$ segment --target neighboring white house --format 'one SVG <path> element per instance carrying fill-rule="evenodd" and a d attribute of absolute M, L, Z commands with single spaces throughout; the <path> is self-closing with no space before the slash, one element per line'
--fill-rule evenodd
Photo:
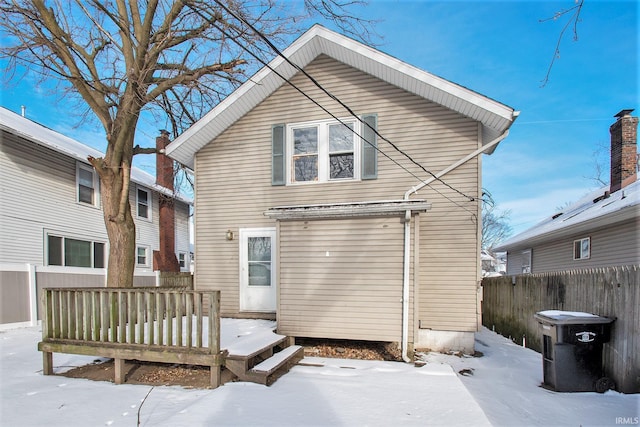
<path fill-rule="evenodd" d="M 36 289 L 48 286 L 82 287 L 91 286 L 104 286 L 108 259 L 108 241 L 101 208 L 99 179 L 86 157 L 102 157 L 103 153 L 1 107 L 0 110 L 0 324 L 33 321 L 33 300 Z M 136 225 L 136 260 L 135 285 L 156 285 L 156 276 L 153 270 L 154 251 L 159 249 L 160 232 L 158 208 L 160 193 L 173 197 L 175 201 L 175 253 L 182 271 L 189 271 L 190 263 L 189 218 L 192 201 L 156 184 L 154 176 L 134 167 L 131 173 L 132 182 L 130 200 Z"/>

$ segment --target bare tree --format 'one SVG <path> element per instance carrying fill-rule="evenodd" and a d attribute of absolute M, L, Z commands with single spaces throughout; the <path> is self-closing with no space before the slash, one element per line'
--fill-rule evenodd
<path fill-rule="evenodd" d="M 348 33 L 359 33 L 367 37 L 367 23 L 349 14 L 349 7 L 363 3 L 359 1 L 307 0 L 298 9 L 285 1 L 279 4 L 274 0 L 240 1 L 236 0 L 57 0 L 0 0 L 0 28 L 3 38 L 0 56 L 9 60 L 7 75 L 16 76 L 21 69 L 38 76 L 44 81 L 57 80 L 59 93 L 65 96 L 74 96 L 84 108 L 85 116 L 95 115 L 106 131 L 107 149 L 103 158 L 88 158 L 100 177 L 102 206 L 110 247 L 108 265 L 107 287 L 132 286 L 135 248 L 135 226 L 129 201 L 130 173 L 133 155 L 156 152 L 133 144 L 140 116 L 145 112 L 170 120 L 174 136 L 193 123 L 247 77 L 247 70 L 256 69 L 243 47 L 264 58 L 273 57 L 263 39 L 250 28 L 255 28 L 277 44 L 299 31 L 309 15 L 320 15 L 335 22 Z"/>
<path fill-rule="evenodd" d="M 512 229 L 509 223 L 511 212 L 510 210 L 499 210 L 496 205 L 489 191 L 483 190 L 482 207 L 482 219 L 481 242 L 481 247 L 491 252 L 493 247 L 500 242 L 511 235 Z"/>

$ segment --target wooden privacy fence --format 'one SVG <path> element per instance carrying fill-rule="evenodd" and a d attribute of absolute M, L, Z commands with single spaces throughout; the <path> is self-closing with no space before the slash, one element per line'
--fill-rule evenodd
<path fill-rule="evenodd" d="M 585 312 L 616 319 L 612 327 L 611 341 L 603 346 L 603 360 L 605 371 L 616 383 L 616 388 L 623 393 L 640 393 L 640 266 L 626 266 L 526 275 L 483 278 L 483 301 L 482 309 L 483 325 L 520 343 L 525 340 L 526 346 L 541 352 L 541 333 L 539 325 L 533 316 L 537 312 L 545 310 L 560 310 Z"/>
<path fill-rule="evenodd" d="M 37 348 L 43 352 L 44 375 L 53 374 L 52 352 L 98 356 L 113 358 L 115 367 L 115 383 L 125 382 L 124 360 L 132 360 L 209 366 L 211 370 L 211 387 L 217 387 L 220 382 L 220 369 L 226 355 L 220 349 L 220 291 L 193 291 L 157 288 L 48 288 L 43 291 L 42 300 L 45 315 L 43 321 L 43 338 Z"/>
<path fill-rule="evenodd" d="M 193 275 L 188 272 L 159 272 L 159 286 L 165 288 L 175 288 L 180 287 L 188 289 L 193 289 Z"/>

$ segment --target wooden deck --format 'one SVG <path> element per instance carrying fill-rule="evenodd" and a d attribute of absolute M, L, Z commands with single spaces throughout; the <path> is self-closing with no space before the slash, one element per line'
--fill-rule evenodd
<path fill-rule="evenodd" d="M 44 289 L 42 301 L 45 314 L 43 321 L 43 338 L 37 348 L 43 352 L 43 371 L 45 375 L 53 374 L 53 353 L 68 353 L 113 358 L 115 366 L 115 384 L 125 383 L 124 360 L 130 360 L 210 366 L 212 388 L 220 386 L 222 366 L 226 367 L 239 380 L 270 384 L 304 356 L 301 346 L 289 346 L 290 341 L 287 337 L 274 333 L 273 328 L 263 328 L 248 334 L 234 337 L 221 347 L 220 291 L 196 291 L 155 288 L 78 288 L 70 289 Z"/>

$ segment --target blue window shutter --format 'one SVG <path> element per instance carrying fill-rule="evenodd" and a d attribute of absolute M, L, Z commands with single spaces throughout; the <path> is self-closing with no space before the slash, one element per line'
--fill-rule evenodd
<path fill-rule="evenodd" d="M 285 125 L 283 124 L 272 125 L 272 186 L 284 186 L 286 183 L 286 166 L 285 143 Z"/>
<path fill-rule="evenodd" d="M 377 157 L 378 153 L 377 148 L 377 136 L 375 130 L 377 130 L 377 114 L 369 114 L 362 117 L 363 122 L 361 136 L 362 134 L 362 165 L 361 176 L 362 180 L 366 180 L 377 179 L 378 170 L 377 161 Z"/>

